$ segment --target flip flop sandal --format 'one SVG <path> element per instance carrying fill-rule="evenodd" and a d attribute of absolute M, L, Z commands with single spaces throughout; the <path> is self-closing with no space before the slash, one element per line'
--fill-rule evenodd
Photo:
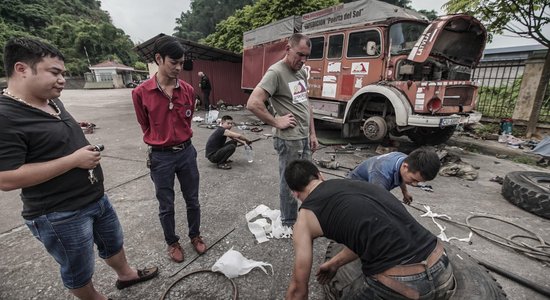
<path fill-rule="evenodd" d="M 218 168 L 221 169 L 226 170 L 231 169 L 231 166 L 229 164 L 225 163 L 223 164 L 218 164 Z"/>

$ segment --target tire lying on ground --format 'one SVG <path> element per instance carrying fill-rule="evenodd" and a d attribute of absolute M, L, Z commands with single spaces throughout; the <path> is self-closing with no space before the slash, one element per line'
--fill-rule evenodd
<path fill-rule="evenodd" d="M 502 187 L 502 194 L 504 198 L 513 204 L 529 212 L 545 218 L 550 219 L 550 174 L 543 172 L 521 171 L 516 171 L 506 174 Z"/>
<path fill-rule="evenodd" d="M 455 246 L 445 243 L 445 249 L 452 265 L 457 284 L 455 295 L 450 299 L 471 300 L 502 300 L 507 299 L 506 295 L 500 286 L 484 267 L 478 264 L 475 260 Z M 362 280 L 361 278 L 362 274 L 360 261 L 357 259 L 339 269 L 335 277 L 327 284 L 323 286 L 325 293 L 327 299 L 333 300 L 340 299 L 344 293 L 361 287 Z M 343 245 L 331 241 L 327 248 L 325 261 L 329 260 L 342 250 Z"/>

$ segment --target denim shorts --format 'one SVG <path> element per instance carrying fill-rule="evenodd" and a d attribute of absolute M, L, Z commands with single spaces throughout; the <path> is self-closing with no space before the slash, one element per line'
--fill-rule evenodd
<path fill-rule="evenodd" d="M 41 241 L 46 249 L 60 265 L 61 277 L 65 286 L 69 289 L 79 289 L 89 283 L 94 272 L 94 243 L 97 245 L 99 256 L 104 259 L 110 258 L 121 251 L 123 244 L 123 236 L 122 229 L 117 216 L 106 195 L 98 201 L 87 205 L 80 210 L 48 213 L 25 222 L 34 236 Z"/>

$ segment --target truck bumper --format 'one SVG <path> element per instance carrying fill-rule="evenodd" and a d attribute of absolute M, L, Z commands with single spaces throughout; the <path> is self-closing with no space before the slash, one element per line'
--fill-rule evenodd
<path fill-rule="evenodd" d="M 472 113 L 461 115 L 456 114 L 448 116 L 437 116 L 415 115 L 410 115 L 408 118 L 408 126 L 429 127 L 444 127 L 456 125 L 461 124 L 471 124 L 479 122 L 481 119 L 482 114 L 478 112 L 472 112 Z"/>

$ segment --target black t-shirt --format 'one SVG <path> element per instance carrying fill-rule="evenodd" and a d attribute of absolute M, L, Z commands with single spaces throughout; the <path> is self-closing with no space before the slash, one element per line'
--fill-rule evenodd
<path fill-rule="evenodd" d="M 0 171 L 14 170 L 25 164 L 44 162 L 66 156 L 89 144 L 84 135 L 79 125 L 65 109 L 60 99 L 53 100 L 61 110 L 60 120 L 38 109 L 33 108 L 0 94 Z M 98 182 L 91 184 L 88 178 L 88 170 L 76 168 L 40 184 L 22 189 L 21 198 L 23 202 L 22 216 L 28 220 L 38 216 L 55 211 L 67 211 L 76 210 L 92 202 L 99 200 L 104 195 L 103 176 L 101 166 L 99 165 L 93 170 Z"/>
<path fill-rule="evenodd" d="M 421 262 L 429 255 L 436 245 L 437 238 L 414 219 L 397 198 L 381 187 L 367 182 L 345 179 L 336 179 L 323 182 L 302 202 L 301 209 L 309 209 L 317 216 L 325 237 L 345 245 L 357 254 L 361 259 L 363 273 L 368 276 L 380 273 L 396 265 Z"/>
<path fill-rule="evenodd" d="M 225 143 L 227 138 L 224 134 L 226 129 L 222 127 L 217 127 L 214 131 L 210 136 L 206 144 L 205 151 L 206 158 L 210 157 L 213 154 L 217 151 L 224 146 Z"/>
<path fill-rule="evenodd" d="M 201 78 L 200 85 L 201 89 L 204 90 L 211 90 L 211 84 L 207 76 L 205 75 Z"/>

